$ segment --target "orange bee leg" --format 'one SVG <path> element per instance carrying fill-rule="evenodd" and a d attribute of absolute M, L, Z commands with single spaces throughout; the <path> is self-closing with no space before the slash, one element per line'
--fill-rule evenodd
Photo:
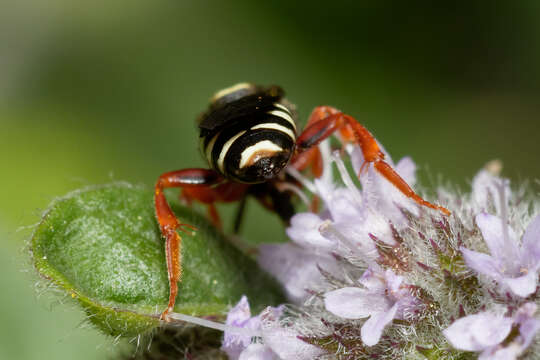
<path fill-rule="evenodd" d="M 214 204 L 217 200 L 213 188 L 207 187 L 192 187 L 182 189 L 181 196 L 182 199 L 186 200 L 187 204 L 190 205 L 192 204 L 194 200 L 207 205 L 207 215 L 209 219 L 215 227 L 221 230 L 221 220 L 216 208 Z"/>
<path fill-rule="evenodd" d="M 330 106 L 316 106 L 310 115 L 308 119 L 308 123 L 306 124 L 306 128 L 308 127 L 314 123 L 326 118 L 327 117 L 335 114 L 342 113 L 339 110 Z"/>
<path fill-rule="evenodd" d="M 193 226 L 179 222 L 175 215 L 172 211 L 164 195 L 163 189 L 175 187 L 186 188 L 205 188 L 222 181 L 222 177 L 214 171 L 205 169 L 183 169 L 185 170 L 174 171 L 162 174 L 159 178 L 155 186 L 155 194 L 154 198 L 155 204 L 156 217 L 159 224 L 161 233 L 165 239 L 165 247 L 168 275 L 169 285 L 170 289 L 168 306 L 161 316 L 162 320 L 168 321 L 168 313 L 173 310 L 178 290 L 178 282 L 181 276 L 181 238 L 177 231 L 178 230 L 189 233 L 196 229 Z"/>
<path fill-rule="evenodd" d="M 338 130 L 345 141 L 352 141 L 358 144 L 362 151 L 365 161 L 360 171 L 364 170 L 364 164 L 373 163 L 376 170 L 399 190 L 405 195 L 421 205 L 440 211 L 446 215 L 450 215 L 450 211 L 441 206 L 433 204 L 425 200 L 415 193 L 410 187 L 384 160 L 384 155 L 380 149 L 372 134 L 353 117 L 328 106 L 316 108 L 313 112 L 307 126 L 297 139 L 296 153 L 293 159 L 293 164 L 304 152 L 309 150 L 334 133 Z"/>
<path fill-rule="evenodd" d="M 299 154 L 292 159 L 291 164 L 293 167 L 300 171 L 306 170 L 309 166 L 313 176 L 318 178 L 322 175 L 323 169 L 323 161 L 321 153 L 318 147 L 315 146 Z"/>
<path fill-rule="evenodd" d="M 391 168 L 389 164 L 382 160 L 374 162 L 375 169 L 389 181 L 405 195 L 413 200 L 419 204 L 439 211 L 448 216 L 452 213 L 447 209 L 443 207 L 429 202 L 425 200 L 413 191 L 411 187 Z"/>
<path fill-rule="evenodd" d="M 223 231 L 223 225 L 221 219 L 221 218 L 214 203 L 210 204 L 208 204 L 207 210 L 207 214 L 211 221 L 214 226 L 221 231 L 222 229 Z"/>
<path fill-rule="evenodd" d="M 235 218 L 233 228 L 234 235 L 239 233 L 244 214 L 246 204 L 247 196 L 247 192 L 250 185 L 232 182 L 228 182 L 223 184 L 218 185 L 215 189 L 218 196 L 218 201 L 223 202 L 231 202 L 240 201 Z"/>
<path fill-rule="evenodd" d="M 215 205 L 216 202 L 233 202 L 242 199 L 249 185 L 232 182 L 225 182 L 214 187 L 198 187 L 184 188 L 182 192 L 182 198 L 187 199 L 189 203 L 194 200 L 207 205 L 207 211 L 208 217 L 214 226 L 222 231 L 222 223 L 219 214 Z"/>

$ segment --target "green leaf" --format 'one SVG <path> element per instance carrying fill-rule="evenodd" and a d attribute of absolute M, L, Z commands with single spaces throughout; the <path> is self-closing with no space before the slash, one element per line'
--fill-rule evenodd
<path fill-rule="evenodd" d="M 159 325 L 158 314 L 166 308 L 169 290 L 163 241 L 154 215 L 153 194 L 150 190 L 123 183 L 77 191 L 53 203 L 35 230 L 31 245 L 34 264 L 40 274 L 62 288 L 82 306 L 93 323 L 107 334 L 130 336 L 144 332 Z M 276 305 L 284 300 L 276 282 L 258 268 L 255 262 L 232 246 L 206 219 L 188 208 L 173 204 L 173 209 L 180 220 L 199 228 L 195 236 L 183 236 L 182 243 L 183 272 L 176 304 L 175 311 L 197 316 L 221 316 L 245 294 L 256 312 L 269 305 Z"/>

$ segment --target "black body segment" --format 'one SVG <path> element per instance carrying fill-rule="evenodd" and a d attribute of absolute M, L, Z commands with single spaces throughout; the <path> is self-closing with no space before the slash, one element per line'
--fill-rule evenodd
<path fill-rule="evenodd" d="M 261 111 L 265 111 L 271 109 L 274 103 L 279 102 L 282 98 L 284 94 L 283 90 L 278 86 L 263 87 L 245 83 L 240 83 L 217 92 L 211 100 L 208 110 L 199 117 L 198 124 L 201 131 L 201 136 L 206 136 L 207 132 L 229 124 L 239 118 Z"/>
<path fill-rule="evenodd" d="M 267 181 L 277 176 L 287 165 L 294 152 L 296 137 L 296 126 L 293 113 L 282 99 L 283 93 L 282 89 L 276 86 L 265 88 L 243 83 L 221 91 L 216 94 L 207 112 L 203 113 L 199 119 L 199 125 L 202 150 L 210 166 L 225 177 L 237 182 L 248 183 L 258 183 Z"/>

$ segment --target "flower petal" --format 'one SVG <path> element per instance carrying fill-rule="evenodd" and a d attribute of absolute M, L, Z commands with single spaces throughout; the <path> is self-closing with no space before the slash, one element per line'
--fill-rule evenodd
<path fill-rule="evenodd" d="M 392 293 L 396 293 L 398 292 L 400 287 L 403 282 L 404 278 L 401 276 L 396 275 L 392 270 L 388 269 L 387 269 L 384 274 L 388 290 Z"/>
<path fill-rule="evenodd" d="M 364 318 L 379 312 L 384 312 L 388 310 L 392 304 L 385 298 L 383 294 L 370 292 L 369 290 L 352 287 L 346 287 L 326 293 L 324 301 L 326 309 L 330 312 L 338 316 L 349 319 L 357 319 Z"/>
<path fill-rule="evenodd" d="M 363 205 L 375 210 L 380 214 L 384 214 L 386 224 L 390 221 L 396 228 L 400 229 L 407 225 L 407 220 L 400 208 L 404 208 L 416 215 L 418 214 L 418 207 L 414 201 L 404 195 L 392 184 L 388 180 L 375 170 L 372 165 L 368 165 L 366 173 L 361 174 L 360 179 L 362 189 Z M 394 167 L 389 155 L 386 154 L 385 160 L 396 172 L 413 186 L 414 180 L 415 165 L 410 158 L 403 158 L 398 165 Z M 354 172 L 357 174 L 364 163 L 364 158 L 361 150 L 359 146 L 349 147 L 348 145 L 347 150 L 349 152 Z"/>
<path fill-rule="evenodd" d="M 256 328 L 260 323 L 258 318 L 251 318 L 250 307 L 246 296 L 242 296 L 242 297 L 238 304 L 229 311 L 226 321 L 226 325 L 238 327 L 243 327 Z M 251 341 L 251 337 L 247 335 L 230 334 L 228 331 L 225 331 L 221 349 L 228 354 L 230 359 L 238 359 L 240 354 Z"/>
<path fill-rule="evenodd" d="M 381 214 L 382 214 L 398 229 L 405 227 L 408 223 L 406 218 L 401 209 L 401 207 L 418 216 L 418 207 L 416 203 L 400 191 L 371 165 L 364 180 L 362 181 L 363 193 L 366 202 L 372 209 L 376 209 Z"/>
<path fill-rule="evenodd" d="M 478 358 L 478 360 L 516 360 L 519 355 L 520 355 L 521 351 L 520 346 L 511 345 L 503 348 L 494 347 L 484 351 Z"/>
<path fill-rule="evenodd" d="M 297 333 L 292 330 L 277 327 L 265 329 L 263 332 L 263 339 L 266 345 L 272 349 L 279 357 L 280 359 L 311 360 L 324 353 L 324 351 L 299 339 Z"/>
<path fill-rule="evenodd" d="M 523 340 L 522 347 L 524 349 L 526 349 L 530 344 L 534 338 L 536 334 L 540 328 L 540 321 L 536 319 L 529 319 L 521 324 L 520 329 L 520 333 Z"/>
<path fill-rule="evenodd" d="M 228 313 L 226 321 L 226 325 L 236 326 L 240 326 L 251 317 L 250 307 L 246 296 L 244 294 L 240 300 Z"/>
<path fill-rule="evenodd" d="M 291 218 L 291 226 L 286 231 L 287 235 L 295 242 L 303 247 L 319 249 L 327 252 L 333 249 L 337 246 L 336 242 L 326 238 L 321 235 L 319 228 L 324 221 L 318 216 L 312 213 L 298 213 Z"/>
<path fill-rule="evenodd" d="M 384 311 L 372 314 L 370 318 L 365 322 L 361 329 L 361 337 L 363 342 L 368 346 L 372 346 L 378 343 L 384 329 L 394 318 L 398 309 L 398 304 L 396 303 L 388 311 Z"/>
<path fill-rule="evenodd" d="M 503 283 L 508 286 L 513 293 L 521 297 L 526 297 L 535 292 L 536 291 L 538 276 L 536 271 L 531 271 L 525 275 L 516 278 L 504 277 L 502 280 Z"/>
<path fill-rule="evenodd" d="M 489 255 L 482 253 L 470 250 L 464 247 L 460 247 L 463 256 L 467 266 L 479 273 L 488 276 L 493 279 L 498 280 L 502 277 L 499 271 L 500 265 L 495 258 Z"/>
<path fill-rule="evenodd" d="M 279 360 L 275 353 L 267 346 L 262 344 L 255 343 L 249 345 L 239 356 L 238 360 Z"/>
<path fill-rule="evenodd" d="M 473 351 L 481 351 L 498 344 L 506 338 L 512 328 L 513 319 L 499 316 L 486 312 L 471 315 L 458 319 L 449 327 L 443 331 L 443 333 L 452 346 L 460 350 Z"/>
<path fill-rule="evenodd" d="M 497 359 L 500 360 L 512 360 L 523 354 L 531 343 L 540 327 L 540 321 L 533 317 L 537 308 L 536 304 L 530 302 L 521 306 L 516 313 L 513 318 L 514 325 L 519 323 L 519 328 L 520 336 L 515 337 L 510 343 L 505 343 L 503 348 L 499 345 L 490 347 L 483 351 L 479 358 L 485 360 Z"/>
<path fill-rule="evenodd" d="M 401 159 L 397 164 L 395 168 L 396 172 L 412 187 L 416 182 L 416 178 L 415 174 L 417 167 L 412 158 L 407 156 Z"/>
<path fill-rule="evenodd" d="M 321 282 L 323 278 L 317 266 L 319 265 L 326 270 L 332 272 L 337 271 L 337 263 L 333 258 L 319 256 L 291 243 L 283 244 L 264 244 L 259 247 L 259 251 L 258 262 L 263 269 L 273 275 L 284 287 L 289 301 L 299 304 L 310 295 L 305 291 L 311 286 Z"/>
<path fill-rule="evenodd" d="M 534 265 L 540 263 L 540 213 L 530 222 L 526 229 L 522 239 L 522 246 L 524 253 L 524 255 L 528 257 L 530 265 Z"/>
<path fill-rule="evenodd" d="M 486 170 L 482 170 L 473 178 L 472 185 L 472 197 L 475 203 L 481 207 L 481 210 L 485 211 L 492 205 L 494 205 L 498 214 L 501 214 L 501 207 L 499 191 L 496 185 L 501 183 L 502 179 L 493 175 Z M 508 207 L 508 200 L 512 194 L 507 180 L 504 188 L 506 204 Z"/>
<path fill-rule="evenodd" d="M 519 324 L 533 317 L 538 307 L 535 303 L 531 302 L 530 302 L 523 304 L 517 311 L 515 317 L 515 322 Z"/>
<path fill-rule="evenodd" d="M 480 170 L 475 176 L 472 181 L 472 196 L 475 202 L 486 210 L 488 206 L 488 199 L 491 198 L 491 201 L 497 202 L 497 193 L 496 189 L 494 185 L 495 181 L 501 181 L 496 177 L 492 175 L 492 174 L 485 170 Z"/>
<path fill-rule="evenodd" d="M 357 200 L 358 196 L 355 196 L 349 188 L 341 187 L 336 188 L 333 184 L 328 184 L 320 179 L 315 179 L 314 182 L 317 193 L 324 202 L 331 215 L 332 219 L 337 222 L 340 221 L 357 221 L 362 215 L 360 212 L 362 208 Z"/>
<path fill-rule="evenodd" d="M 484 239 L 490 250 L 492 256 L 505 261 L 505 263 L 511 263 L 515 261 L 519 261 L 520 255 L 519 243 L 516 240 L 517 238 L 513 230 L 510 226 L 507 227 L 508 233 L 508 240 L 503 235 L 503 224 L 501 218 L 485 213 L 483 213 L 476 216 L 476 222 L 482 233 Z"/>
<path fill-rule="evenodd" d="M 378 293 L 381 297 L 386 296 L 385 292 L 387 288 L 387 285 L 385 281 L 383 281 L 384 277 L 384 270 L 377 264 L 375 264 L 364 271 L 359 281 L 360 283 L 372 293 Z"/>
<path fill-rule="evenodd" d="M 342 222 L 323 225 L 320 229 L 322 235 L 334 241 L 337 245 L 336 252 L 340 254 L 344 252 L 346 256 L 352 252 L 359 255 L 361 257 L 368 263 L 372 263 L 379 258 L 378 250 L 373 241 L 368 235 L 373 232 L 371 223 L 367 224 L 361 221 L 357 221 L 355 222 Z M 388 224 L 383 225 L 388 229 Z"/>
<path fill-rule="evenodd" d="M 238 360 L 240 355 L 249 344 L 249 342 L 246 343 L 240 339 L 235 336 L 228 336 L 225 333 L 223 342 L 221 348 L 221 350 L 225 352 L 230 360 Z"/>

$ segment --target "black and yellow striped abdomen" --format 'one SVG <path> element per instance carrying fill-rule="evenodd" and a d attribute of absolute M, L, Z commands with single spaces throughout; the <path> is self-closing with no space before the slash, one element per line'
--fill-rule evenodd
<path fill-rule="evenodd" d="M 234 181 L 246 183 L 256 183 L 268 181 L 276 176 L 286 167 L 295 149 L 296 133 L 296 125 L 291 111 L 280 102 L 282 93 L 275 96 L 270 92 L 274 87 L 262 89 L 249 84 L 242 84 L 233 86 L 234 91 L 254 91 L 251 95 L 241 97 L 241 101 L 225 90 L 221 92 L 234 100 L 221 104 L 203 115 L 200 125 L 201 131 L 201 144 L 202 150 L 210 166 L 224 176 Z M 213 101 L 222 101 L 222 96 Z"/>

